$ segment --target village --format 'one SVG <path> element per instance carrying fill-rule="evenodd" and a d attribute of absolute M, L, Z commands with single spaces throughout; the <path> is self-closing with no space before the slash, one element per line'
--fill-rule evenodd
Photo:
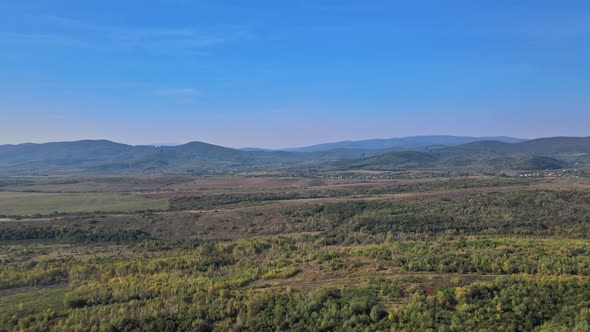
<path fill-rule="evenodd" d="M 520 173 L 519 176 L 524 178 L 557 177 L 565 177 L 578 178 L 583 175 L 582 170 L 576 169 L 560 169 L 562 170 L 542 171 Z"/>

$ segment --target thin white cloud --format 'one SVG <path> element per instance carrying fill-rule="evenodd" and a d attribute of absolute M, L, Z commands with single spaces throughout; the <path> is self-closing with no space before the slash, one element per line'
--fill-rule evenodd
<path fill-rule="evenodd" d="M 202 95 L 201 91 L 197 89 L 193 88 L 173 88 L 171 89 L 164 89 L 158 90 L 155 92 L 159 95 L 172 96 L 198 96 Z"/>
<path fill-rule="evenodd" d="M 8 41 L 23 43 L 29 42 L 35 45 L 44 44 L 54 44 L 60 46 L 91 48 L 104 51 L 139 51 L 156 54 L 184 54 L 189 55 L 202 54 L 204 48 L 237 40 L 251 38 L 252 34 L 245 27 L 238 25 L 208 25 L 188 27 L 140 27 L 104 25 L 62 17 L 48 16 L 45 20 L 45 26 L 43 32 L 0 31 L 1 36 L 8 37 Z"/>

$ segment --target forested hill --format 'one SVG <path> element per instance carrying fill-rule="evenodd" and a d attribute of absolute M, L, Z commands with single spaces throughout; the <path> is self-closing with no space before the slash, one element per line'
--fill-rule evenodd
<path fill-rule="evenodd" d="M 295 167 L 308 164 L 323 165 L 340 168 L 413 168 L 446 166 L 463 167 L 490 165 L 501 168 L 532 169 L 543 169 L 558 168 L 573 164 L 590 162 L 590 137 L 556 137 L 537 139 L 523 142 L 511 143 L 496 141 L 481 141 L 455 146 L 420 147 L 415 150 L 407 150 L 334 149 L 325 151 L 299 152 L 252 150 L 239 150 L 201 142 L 193 142 L 176 146 L 134 146 L 103 140 L 89 140 L 38 144 L 0 145 L 0 172 L 4 174 L 104 173 L 134 173 L 225 172 L 230 170 L 258 167 Z"/>
<path fill-rule="evenodd" d="M 464 167 L 482 167 L 498 169 L 511 169 L 532 170 L 555 169 L 582 164 L 590 164 L 590 137 L 556 137 L 536 139 L 524 142 L 508 143 L 497 141 L 486 141 L 474 142 L 454 147 L 439 147 L 417 151 L 391 151 L 372 156 L 351 160 L 328 163 L 328 167 L 339 169 L 377 169 L 381 170 L 396 169 L 430 168 L 449 167 L 457 168 Z"/>
<path fill-rule="evenodd" d="M 373 139 L 353 141 L 344 141 L 340 142 L 319 144 L 305 147 L 286 149 L 281 150 L 286 151 L 304 152 L 325 151 L 336 149 L 363 149 L 372 150 L 395 149 L 401 149 L 405 150 L 418 149 L 435 146 L 456 146 L 472 142 L 487 141 L 496 141 L 508 143 L 513 143 L 526 141 L 523 139 L 502 136 L 484 137 L 456 136 L 442 135 L 430 135 L 428 136 L 414 136 L 397 138 L 381 139 Z"/>
<path fill-rule="evenodd" d="M 527 153 L 550 154 L 577 153 L 590 153 L 590 137 L 553 137 L 549 138 L 543 138 L 515 143 L 508 143 L 497 141 L 486 141 L 474 142 L 462 145 L 458 147 L 460 150 L 481 152 L 486 151 L 498 153 Z"/>
<path fill-rule="evenodd" d="M 193 142 L 176 146 L 135 146 L 112 142 L 107 140 L 84 140 L 69 142 L 57 142 L 38 144 L 0 145 L 0 172 L 20 174 L 55 173 L 110 173 L 117 172 L 132 173 L 155 172 L 195 172 L 220 171 L 239 168 L 267 166 L 296 165 L 306 163 L 359 158 L 371 153 L 363 150 L 339 149 L 309 153 L 301 153 L 278 151 L 244 151 L 201 142 Z"/>

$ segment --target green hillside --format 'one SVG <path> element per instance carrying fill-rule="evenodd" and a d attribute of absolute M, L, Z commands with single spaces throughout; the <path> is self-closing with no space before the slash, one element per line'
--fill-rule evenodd
<path fill-rule="evenodd" d="M 252 150 L 240 150 L 199 142 L 193 142 L 177 146 L 133 146 L 104 140 L 11 145 L 0 146 L 0 174 L 52 174 L 121 173 L 126 174 L 195 172 L 209 174 L 263 167 L 297 167 L 305 165 L 344 169 L 401 169 L 443 167 L 483 167 L 499 169 L 551 169 L 590 162 L 590 138 L 572 137 L 553 137 L 514 143 L 495 141 L 479 141 L 452 147 L 448 146 L 419 147 L 414 150 L 401 150 L 334 149 L 325 151 L 299 152 Z"/>

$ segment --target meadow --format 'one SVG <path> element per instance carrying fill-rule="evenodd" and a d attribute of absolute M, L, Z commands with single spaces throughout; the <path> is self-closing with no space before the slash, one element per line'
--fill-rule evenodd
<path fill-rule="evenodd" d="M 527 179 L 490 176 L 406 179 L 384 178 L 313 179 L 304 177 L 286 178 L 269 174 L 217 178 L 187 177 L 171 184 L 157 181 L 158 185 L 141 193 L 143 199 L 170 202 L 157 211 L 150 209 L 131 212 L 73 212 L 41 216 L 9 217 L 0 222 L 0 330 L 55 331 L 272 331 L 283 330 L 306 331 L 589 331 L 590 323 L 590 182 L 587 178 Z M 136 197 L 137 192 L 100 193 L 114 197 Z M 71 193 L 71 197 L 92 195 L 90 186 L 87 193 Z M 28 192 L 21 195 L 49 195 Z M 93 179 L 77 179 L 88 184 Z"/>
<path fill-rule="evenodd" d="M 167 199 L 150 199 L 134 194 L 106 193 L 42 193 L 20 192 L 0 192 L 0 215 L 12 216 L 43 215 L 55 213 L 93 212 L 97 211 L 116 212 L 122 212 L 141 211 L 150 209 L 157 210 L 162 210 L 167 209 L 169 204 Z"/>

